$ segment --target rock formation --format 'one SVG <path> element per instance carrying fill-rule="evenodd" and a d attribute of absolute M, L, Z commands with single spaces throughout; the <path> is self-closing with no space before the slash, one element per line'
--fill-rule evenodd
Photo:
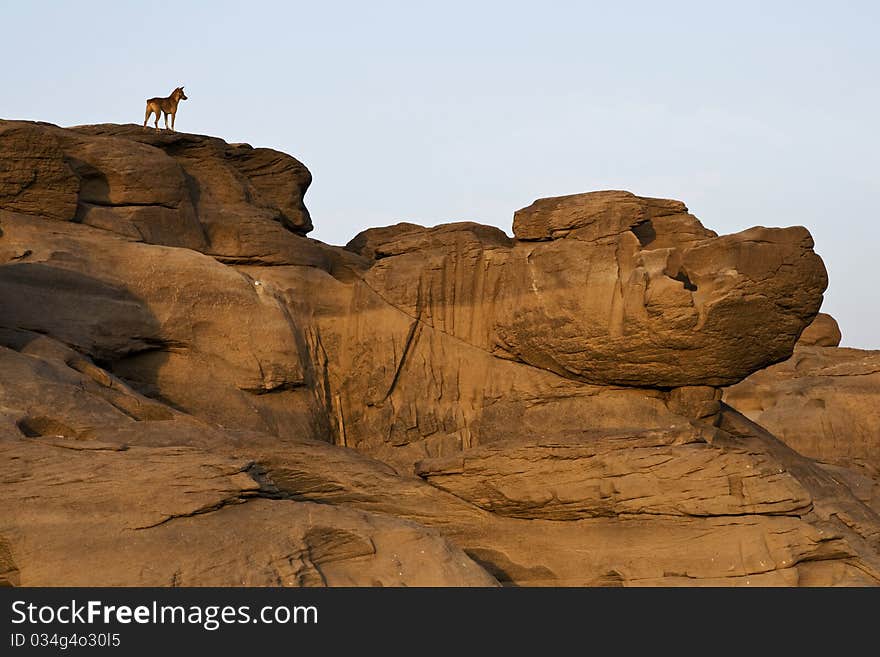
<path fill-rule="evenodd" d="M 836 320 L 831 316 L 825 313 L 818 313 L 812 322 L 803 332 L 797 341 L 796 346 L 812 346 L 835 347 L 839 346 L 842 337 L 840 329 Z"/>
<path fill-rule="evenodd" d="M 514 215 L 514 239 L 496 228 L 463 222 L 429 228 L 407 223 L 367 230 L 339 249 L 305 237 L 313 224 L 302 200 L 311 178 L 305 166 L 286 154 L 207 137 L 106 124 L 65 129 L 45 124 L 0 120 L 0 356 L 5 375 L 0 383 L 1 503 L 0 578 L 15 584 L 515 585 L 880 584 L 880 518 L 849 469 L 848 479 L 800 454 L 735 409 L 730 385 L 790 357 L 799 336 L 823 345 L 829 331 L 805 330 L 820 308 L 827 275 L 805 228 L 757 228 L 722 237 L 703 227 L 682 203 L 604 191 L 538 201 Z"/>
<path fill-rule="evenodd" d="M 801 453 L 825 464 L 839 476 L 847 479 L 851 489 L 880 512 L 880 352 L 838 347 L 842 335 L 836 321 L 830 315 L 820 314 L 802 335 L 790 359 L 758 372 L 724 391 L 724 398 L 745 415 L 764 426 Z"/>

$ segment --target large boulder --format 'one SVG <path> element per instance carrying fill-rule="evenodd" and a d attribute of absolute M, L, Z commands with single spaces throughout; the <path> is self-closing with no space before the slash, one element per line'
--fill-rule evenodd
<path fill-rule="evenodd" d="M 22 331 L 4 333 L 0 364 L 8 375 L 0 381 L 0 502 L 0 574 L 12 585 L 408 585 L 487 586 L 500 582 L 519 585 L 784 585 L 877 584 L 880 572 L 869 542 L 880 538 L 877 521 L 840 481 L 755 428 L 735 412 L 725 411 L 724 430 L 689 425 L 662 431 L 575 432 L 563 438 L 511 439 L 461 452 L 458 457 L 423 461 L 418 467 L 422 479 L 398 475 L 393 469 L 358 452 L 322 442 L 223 429 L 144 396 L 79 353 L 46 336 Z"/>

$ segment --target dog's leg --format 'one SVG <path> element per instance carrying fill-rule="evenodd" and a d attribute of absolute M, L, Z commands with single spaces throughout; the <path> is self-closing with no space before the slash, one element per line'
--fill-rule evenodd
<path fill-rule="evenodd" d="M 167 112 L 165 112 L 164 115 L 165 128 L 167 131 L 169 127 L 168 116 L 169 116 Z"/>
<path fill-rule="evenodd" d="M 176 112 L 171 115 L 171 130 L 174 131 L 175 120 L 176 116 Z"/>
<path fill-rule="evenodd" d="M 146 109 L 145 117 L 143 125 L 146 129 L 147 123 L 152 112 L 149 106 L 149 104 Z"/>
<path fill-rule="evenodd" d="M 159 132 L 159 121 L 161 112 L 157 109 L 155 112 L 155 126 L 156 132 Z"/>

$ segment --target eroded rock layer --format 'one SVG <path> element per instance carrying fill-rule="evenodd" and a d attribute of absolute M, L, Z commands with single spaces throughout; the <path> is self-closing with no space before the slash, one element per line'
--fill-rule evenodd
<path fill-rule="evenodd" d="M 63 129 L 46 124 L 0 121 L 0 507 L 0 582 L 29 585 L 599 585 L 880 584 L 880 525 L 867 475 L 842 464 L 818 466 L 721 400 L 721 388 L 790 356 L 798 335 L 819 345 L 834 339 L 829 328 L 804 330 L 819 310 L 827 277 L 805 228 L 756 228 L 726 237 L 705 229 L 681 202 L 603 192 L 540 200 L 514 215 L 514 239 L 494 227 L 462 222 L 427 228 L 409 223 L 364 231 L 341 249 L 305 237 L 312 224 L 302 199 L 311 178 L 303 164 L 282 153 L 200 136 L 107 125 Z M 855 451 L 874 449 L 877 434 L 868 430 Z"/>
<path fill-rule="evenodd" d="M 828 315 L 820 314 L 804 332 L 790 359 L 758 372 L 724 391 L 724 399 L 750 418 L 771 430 L 776 435 L 803 454 L 828 464 L 853 468 L 862 476 L 875 481 L 867 487 L 864 482 L 857 483 L 856 488 L 871 490 L 875 484 L 880 499 L 880 352 L 840 347 L 841 333 L 836 321 Z"/>

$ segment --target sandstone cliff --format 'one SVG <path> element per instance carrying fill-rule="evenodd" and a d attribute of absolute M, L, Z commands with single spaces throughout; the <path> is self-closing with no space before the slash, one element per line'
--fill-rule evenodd
<path fill-rule="evenodd" d="M 428 228 L 408 223 L 365 231 L 341 249 L 305 237 L 313 224 L 303 201 L 311 174 L 290 155 L 207 137 L 106 124 L 65 129 L 46 124 L 0 120 L 0 427 L 1 472 L 0 577 L 18 584 L 517 585 L 880 584 L 880 517 L 854 485 L 722 402 L 722 389 L 791 356 L 796 342 L 818 312 L 828 278 L 805 228 L 759 228 L 721 237 L 704 227 L 682 203 L 611 191 L 540 200 L 515 214 L 512 238 L 492 227 L 463 222 Z M 862 443 L 876 449 L 876 423 Z"/>

